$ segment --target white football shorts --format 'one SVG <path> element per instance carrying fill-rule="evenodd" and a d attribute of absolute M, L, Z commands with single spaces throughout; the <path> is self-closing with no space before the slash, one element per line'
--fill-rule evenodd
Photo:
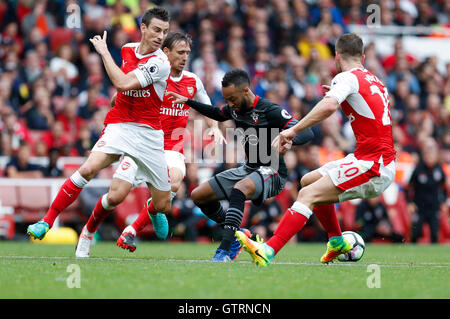
<path fill-rule="evenodd" d="M 169 171 L 172 168 L 176 168 L 180 170 L 182 172 L 183 178 L 186 176 L 186 170 L 185 157 L 182 153 L 175 151 L 169 150 L 165 150 L 164 153 L 165 153 L 165 157 Z"/>
<path fill-rule="evenodd" d="M 137 125 L 133 123 L 113 123 L 106 126 L 101 136 L 92 149 L 92 152 L 102 152 L 108 154 L 115 154 L 124 155 L 114 176 L 127 181 L 134 185 L 140 184 L 144 182 L 149 183 L 160 191 L 170 191 L 171 187 L 164 151 L 164 135 L 162 130 L 155 130 L 147 126 Z"/>
<path fill-rule="evenodd" d="M 344 158 L 334 161 L 328 163 L 318 169 L 322 176 L 329 175 L 335 186 L 345 191 L 339 195 L 339 201 L 342 202 L 348 200 L 359 198 L 372 198 L 378 196 L 384 192 L 394 179 L 395 175 L 395 162 L 393 161 L 385 166 L 380 158 L 379 162 L 359 160 L 353 154 L 349 154 Z"/>

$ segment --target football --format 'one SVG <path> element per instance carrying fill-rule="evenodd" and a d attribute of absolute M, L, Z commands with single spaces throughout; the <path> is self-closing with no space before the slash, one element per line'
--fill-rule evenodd
<path fill-rule="evenodd" d="M 343 234 L 344 238 L 348 241 L 353 245 L 353 248 L 348 253 L 342 254 L 338 256 L 338 260 L 342 262 L 346 262 L 350 261 L 354 262 L 358 261 L 363 257 L 365 250 L 365 243 L 363 239 L 360 235 L 355 232 L 351 231 L 344 231 Z"/>

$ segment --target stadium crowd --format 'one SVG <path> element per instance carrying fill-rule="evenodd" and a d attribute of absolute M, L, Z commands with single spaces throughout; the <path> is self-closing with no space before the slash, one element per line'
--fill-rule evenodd
<path fill-rule="evenodd" d="M 108 31 L 108 47 L 117 64 L 121 64 L 121 46 L 140 39 L 139 25 L 142 13 L 156 4 L 168 9 L 172 15 L 171 30 L 181 30 L 192 35 L 193 45 L 188 68 L 201 78 L 213 104 L 222 106 L 221 78 L 231 68 L 242 68 L 251 75 L 254 92 L 275 102 L 300 119 L 325 95 L 320 84 L 329 84 L 336 73 L 334 61 L 334 43 L 353 24 L 365 25 L 368 14 L 365 9 L 370 2 L 359 0 L 185 0 L 150 1 L 146 0 L 36 0 L 7 1 L 0 1 L 0 155 L 9 159 L 6 166 L 0 168 L 3 176 L 14 178 L 58 177 L 65 173 L 55 164 L 59 156 L 86 156 L 102 132 L 104 118 L 110 107 L 110 100 L 115 91 L 106 74 L 100 57 L 89 42 L 93 36 Z M 365 66 L 388 86 L 395 145 L 398 153 L 396 184 L 406 203 L 404 207 L 414 230 L 409 233 L 397 234 L 394 210 L 386 210 L 386 200 L 355 203 L 353 218 L 348 223 L 344 216 L 349 207 L 338 207 L 344 228 L 358 230 L 369 240 L 376 236 L 394 241 L 419 239 L 423 222 L 429 222 L 432 242 L 438 242 L 438 232 L 449 228 L 447 190 L 450 180 L 450 61 L 444 71 L 439 70 L 437 56 L 420 59 L 404 48 L 402 38 L 397 37 L 392 55 L 379 56 L 375 43 L 365 43 Z M 249 206 L 244 220 L 245 226 L 265 237 L 271 236 L 282 214 L 297 196 L 300 178 L 309 171 L 352 152 L 355 144 L 348 119 L 340 112 L 314 128 L 315 140 L 308 145 L 296 148 L 285 155 L 290 175 L 284 192 L 259 207 Z M 202 215 L 189 198 L 190 191 L 201 182 L 199 170 L 206 162 L 215 173 L 238 164 L 243 158 L 227 155 L 225 163 L 216 163 L 202 151 L 209 141 L 194 134 L 194 124 L 205 119 L 192 109 L 186 137 L 187 176 L 175 199 L 170 220 L 173 236 L 194 241 L 201 236 L 211 236 L 215 226 Z M 396 0 L 372 1 L 381 7 L 381 26 L 439 26 L 450 29 L 450 1 Z M 324 240 L 326 235 L 317 221 L 313 217 L 297 240 Z M 428 177 L 436 182 L 436 197 L 416 196 L 425 190 L 416 187 Z M 49 157 L 49 167 L 42 168 L 30 163 L 30 157 Z M 425 159 L 423 153 L 432 152 L 438 155 L 435 159 Z M 225 135 L 225 129 L 231 125 L 230 121 L 219 124 Z M 433 207 L 432 214 L 423 207 Z M 440 171 L 443 179 L 435 178 Z"/>

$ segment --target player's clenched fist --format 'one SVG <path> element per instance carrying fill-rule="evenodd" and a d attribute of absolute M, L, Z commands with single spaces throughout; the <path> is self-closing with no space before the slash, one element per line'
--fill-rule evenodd
<path fill-rule="evenodd" d="M 108 50 L 106 42 L 107 35 L 107 31 L 105 30 L 102 37 L 99 35 L 97 35 L 90 39 L 89 40 L 93 45 L 97 52 L 98 53 L 101 55 L 105 54 L 109 51 Z"/>

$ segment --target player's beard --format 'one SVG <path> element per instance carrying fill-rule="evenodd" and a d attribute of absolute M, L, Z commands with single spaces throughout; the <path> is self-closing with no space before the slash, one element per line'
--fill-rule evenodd
<path fill-rule="evenodd" d="M 250 107 L 250 103 L 249 99 L 244 97 L 240 106 L 240 110 L 239 110 L 238 114 L 242 114 L 246 113 L 249 109 Z"/>

